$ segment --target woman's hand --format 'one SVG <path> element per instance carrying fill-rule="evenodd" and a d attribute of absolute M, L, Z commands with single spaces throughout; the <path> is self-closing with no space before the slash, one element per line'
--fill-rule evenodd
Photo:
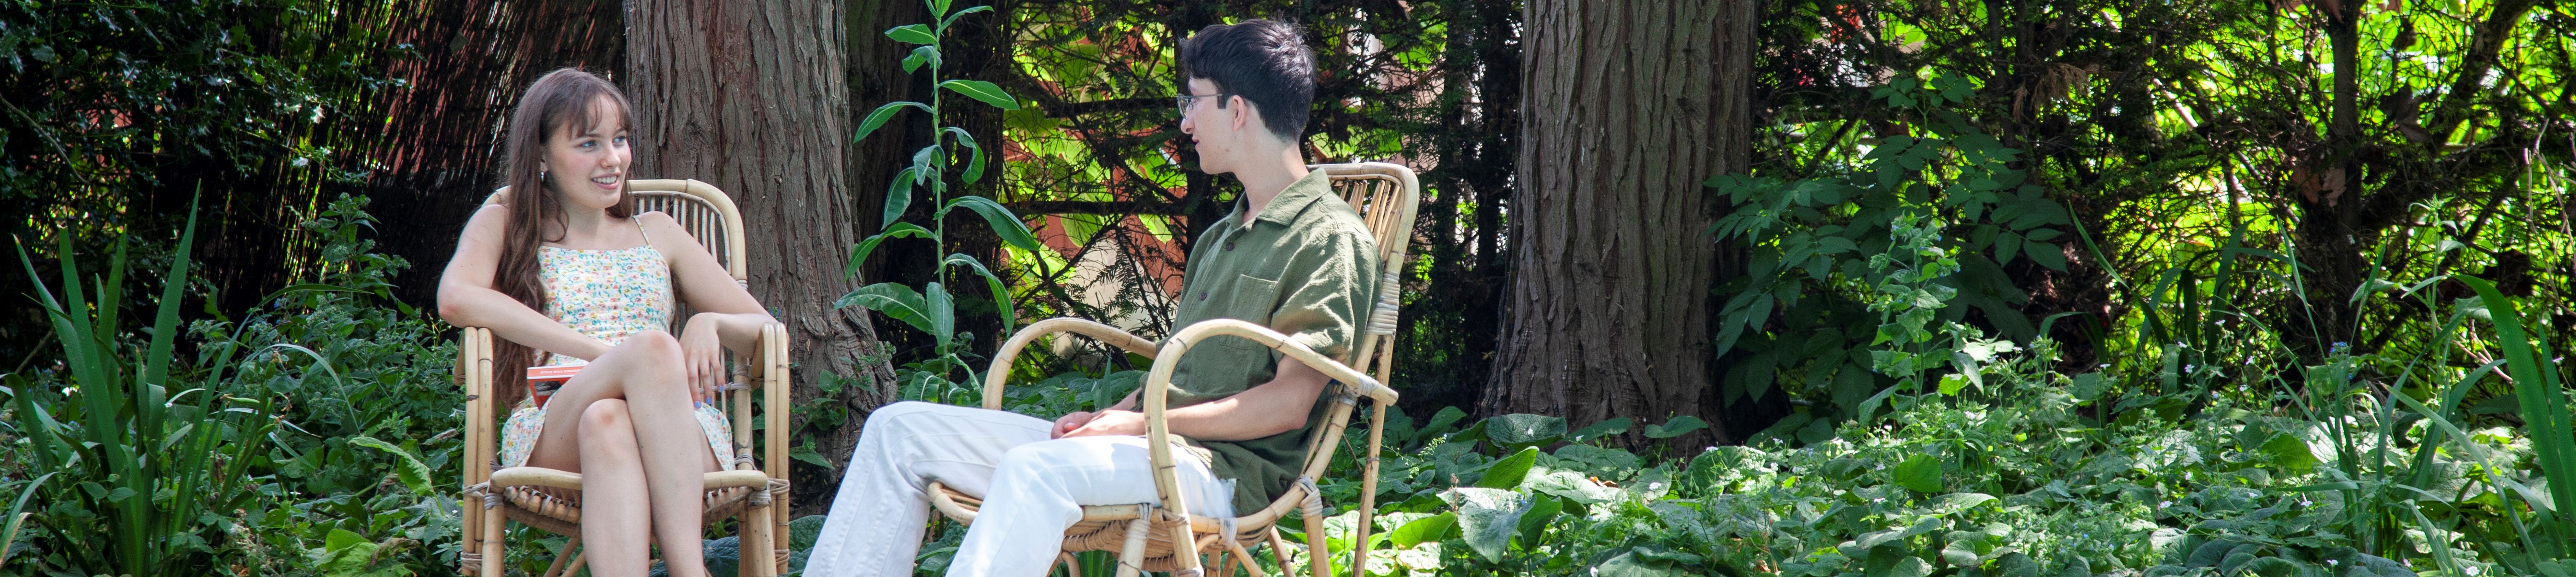
<path fill-rule="evenodd" d="M 701 403 L 717 401 L 725 375 L 723 361 L 724 348 L 719 333 L 721 314 L 701 313 L 691 317 L 679 339 L 683 354 L 683 362 L 687 372 L 686 378 L 694 400 Z"/>

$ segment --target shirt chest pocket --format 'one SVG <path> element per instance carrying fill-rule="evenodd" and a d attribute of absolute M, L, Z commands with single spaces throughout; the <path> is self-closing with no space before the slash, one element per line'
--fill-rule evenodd
<path fill-rule="evenodd" d="M 1207 289 L 1206 319 L 1225 318 L 1243 320 L 1267 327 L 1278 302 L 1280 282 L 1244 274 L 1236 274 L 1226 278 L 1227 283 Z M 1215 337 L 1202 342 L 1241 352 L 1258 351 L 1266 353 L 1267 349 L 1250 340 L 1236 337 Z"/>

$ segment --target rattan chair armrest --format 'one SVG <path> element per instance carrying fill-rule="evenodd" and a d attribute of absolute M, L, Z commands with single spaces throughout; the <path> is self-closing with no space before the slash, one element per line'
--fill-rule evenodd
<path fill-rule="evenodd" d="M 540 467 L 522 466 L 506 468 L 493 472 L 490 481 L 493 487 L 533 486 L 577 490 L 582 489 L 582 474 Z M 770 479 L 765 473 L 755 470 L 731 470 L 705 473 L 703 482 L 706 490 L 743 487 L 763 488 L 768 486 Z"/>
<path fill-rule="evenodd" d="M 997 351 L 985 376 L 983 409 L 1000 410 L 1010 365 L 1024 348 L 1036 339 L 1049 334 L 1068 332 L 1084 335 L 1137 354 L 1150 356 L 1158 353 L 1156 343 L 1106 324 L 1079 318 L 1061 317 L 1039 321 L 1019 330 Z"/>
<path fill-rule="evenodd" d="M 1371 377 L 1313 350 L 1309 347 L 1267 327 L 1241 320 L 1220 318 L 1200 322 L 1181 329 L 1163 344 L 1147 377 L 1141 397 L 1147 425 L 1148 448 L 1157 489 L 1162 501 L 1179 513 L 1189 513 L 1180 497 L 1171 451 L 1166 411 L 1171 377 L 1180 359 L 1196 344 L 1209 338 L 1225 336 L 1246 338 L 1298 360 L 1362 394 L 1389 404 L 1395 402 L 1397 394 Z"/>

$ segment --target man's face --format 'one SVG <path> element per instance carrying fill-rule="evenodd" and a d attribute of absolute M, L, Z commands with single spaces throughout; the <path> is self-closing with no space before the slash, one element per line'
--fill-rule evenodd
<path fill-rule="evenodd" d="M 1254 116 L 1248 102 L 1232 95 L 1216 95 L 1219 91 L 1212 81 L 1201 78 L 1191 78 L 1187 83 L 1189 94 L 1210 96 L 1190 99 L 1181 116 L 1181 131 L 1190 136 L 1202 171 L 1209 174 L 1220 174 L 1234 172 L 1243 147 L 1243 138 L 1250 136 L 1245 129 L 1259 129 L 1258 125 L 1244 122 Z"/>

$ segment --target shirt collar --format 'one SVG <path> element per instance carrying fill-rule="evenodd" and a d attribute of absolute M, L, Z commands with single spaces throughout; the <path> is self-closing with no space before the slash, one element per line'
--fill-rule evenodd
<path fill-rule="evenodd" d="M 1255 222 L 1266 221 L 1284 226 L 1288 225 L 1310 204 L 1318 200 L 1332 196 L 1328 175 L 1320 170 L 1310 170 L 1309 174 L 1292 183 L 1280 193 L 1254 218 Z M 1235 209 L 1229 217 L 1238 219 L 1248 206 L 1248 198 L 1239 198 Z"/>

